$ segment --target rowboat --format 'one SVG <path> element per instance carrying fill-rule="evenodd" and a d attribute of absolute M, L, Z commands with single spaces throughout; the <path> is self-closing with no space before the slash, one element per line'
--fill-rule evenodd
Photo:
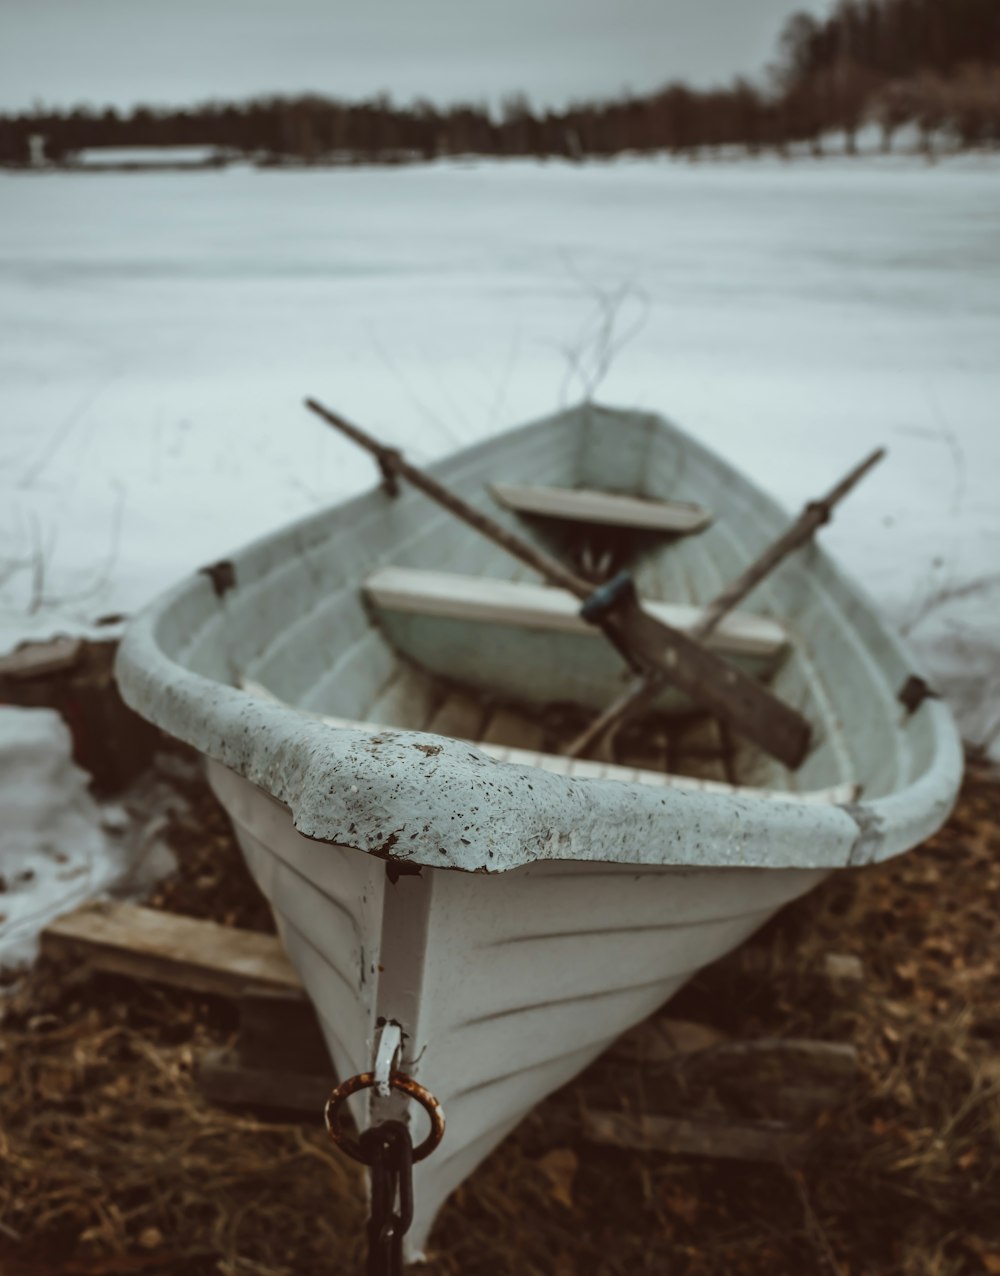
<path fill-rule="evenodd" d="M 620 655 L 579 615 L 577 603 L 416 492 L 388 483 L 272 534 L 184 581 L 130 622 L 116 668 L 125 699 L 141 714 L 201 752 L 252 873 L 271 904 L 282 940 L 315 1006 L 339 1078 L 368 1074 L 387 1026 L 398 1027 L 396 1068 L 431 1091 L 448 1116 L 442 1146 L 414 1168 L 416 1210 L 406 1248 L 418 1256 L 442 1201 L 541 1098 L 573 1077 L 624 1031 L 659 1007 L 699 969 L 741 943 L 776 911 L 835 871 L 901 854 L 941 826 L 955 798 L 963 762 L 954 724 L 870 602 L 814 542 L 788 559 L 715 629 L 707 645 L 766 684 L 810 723 L 810 751 L 794 772 L 743 740 L 668 686 L 638 719 L 581 757 L 566 757 L 565 742 L 621 691 L 628 672 Z M 717 456 L 656 415 L 585 405 L 489 439 L 433 466 L 434 478 L 503 525 L 601 580 L 627 566 L 650 609 L 679 630 L 695 628 L 705 604 L 787 525 L 781 508 Z M 422 1137 L 424 1116 L 405 1096 L 380 1084 L 350 1099 L 359 1126 L 395 1115 Z"/>

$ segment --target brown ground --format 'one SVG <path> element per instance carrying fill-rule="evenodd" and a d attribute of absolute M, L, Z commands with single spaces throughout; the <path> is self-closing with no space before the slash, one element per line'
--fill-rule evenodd
<path fill-rule="evenodd" d="M 702 1276 L 948 1276 L 1000 1271 L 1000 775 L 973 763 L 956 814 L 938 838 L 888 865 L 841 875 L 786 911 L 752 942 L 771 973 L 749 980 L 738 958 L 703 973 L 672 1005 L 671 1013 L 724 1028 L 737 1036 L 796 1035 L 855 1042 L 863 1065 L 855 1094 L 825 1111 L 816 1122 L 816 1153 L 800 1171 L 597 1149 L 579 1139 L 579 1109 L 600 1101 L 663 1110 L 683 1110 L 692 1096 L 632 1065 L 598 1065 L 542 1106 L 462 1187 L 442 1213 L 427 1276 L 619 1276 L 650 1273 Z M 359 1178 L 316 1127 L 275 1124 L 209 1107 L 191 1086 L 196 1052 L 232 1037 L 232 1008 L 201 997 L 41 966 L 4 1003 L 0 1059 L 0 1271 L 4 1276 L 163 1273 L 281 1276 L 359 1272 L 363 1204 Z M 270 923 L 210 798 L 201 790 L 194 814 L 172 830 L 182 867 L 155 899 L 159 906 L 266 930 Z M 801 973 L 810 959 L 830 950 L 859 954 L 868 975 L 862 993 L 845 1001 L 819 991 Z"/>

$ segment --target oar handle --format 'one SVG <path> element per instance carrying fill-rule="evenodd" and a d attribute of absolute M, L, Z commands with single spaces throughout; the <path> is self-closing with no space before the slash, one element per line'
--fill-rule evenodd
<path fill-rule="evenodd" d="M 376 458 L 382 466 L 401 476 L 436 502 L 538 572 L 552 584 L 566 589 L 582 600 L 588 599 L 594 589 L 591 584 L 571 571 L 556 559 L 535 547 L 471 505 L 422 470 L 408 462 L 398 450 L 383 445 L 359 427 L 308 397 L 304 403 L 313 412 Z"/>

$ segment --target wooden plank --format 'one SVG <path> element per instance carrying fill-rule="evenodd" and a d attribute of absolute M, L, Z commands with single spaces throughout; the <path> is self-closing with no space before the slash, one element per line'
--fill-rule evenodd
<path fill-rule="evenodd" d="M 252 989 L 239 996 L 240 1031 L 235 1049 L 207 1051 L 198 1058 L 195 1069 L 196 1084 L 205 1097 L 218 1104 L 274 1109 L 300 1116 L 321 1117 L 323 1106 L 335 1082 L 333 1067 L 313 1007 L 300 989 Z"/>
<path fill-rule="evenodd" d="M 796 978 L 835 997 L 849 997 L 859 992 L 864 984 L 864 966 L 860 959 L 853 954 L 827 953 L 818 961 L 795 969 Z M 774 957 L 768 949 L 752 945 L 741 948 L 735 956 L 740 974 L 752 980 L 767 980 L 773 976 Z"/>
<path fill-rule="evenodd" d="M 575 779 L 612 779 L 621 778 L 617 765 L 603 760 L 591 758 L 587 759 L 570 758 L 566 757 L 568 765 L 564 773 Z M 642 782 L 643 776 L 637 771 L 633 773 L 638 782 Z"/>
<path fill-rule="evenodd" d="M 493 744 L 534 752 L 540 750 L 545 738 L 544 729 L 525 715 L 504 707 L 492 713 L 481 736 L 481 742 L 488 745 Z"/>
<path fill-rule="evenodd" d="M 579 600 L 566 590 L 524 581 L 515 581 L 396 566 L 382 566 L 370 574 L 363 585 L 366 595 L 375 606 L 387 610 L 486 623 L 599 636 L 599 631 L 579 615 Z M 718 626 L 707 645 L 727 654 L 768 658 L 778 654 L 786 647 L 788 639 L 782 626 L 771 619 L 747 613 L 730 613 Z M 656 620 L 682 632 L 694 629 L 701 616 L 701 609 L 691 605 L 646 601 L 643 608 Z"/>
<path fill-rule="evenodd" d="M 644 723 L 641 730 L 634 727 L 622 734 L 611 732 L 600 743 L 609 749 L 609 754 L 618 765 L 656 774 L 664 774 L 674 769 L 670 765 L 670 741 L 664 727 L 658 723 L 648 726 Z"/>
<path fill-rule="evenodd" d="M 55 920 L 42 932 L 41 943 L 43 954 L 114 973 L 178 986 L 200 992 L 235 997 L 251 990 L 302 990 L 299 979 L 274 936 L 227 927 L 211 922 L 121 903 L 91 904 Z"/>
<path fill-rule="evenodd" d="M 423 730 L 433 714 L 439 694 L 439 686 L 436 680 L 408 663 L 400 663 L 391 679 L 378 693 L 364 713 L 365 719 L 378 724 Z"/>
<path fill-rule="evenodd" d="M 428 732 L 464 740 L 474 740 L 479 738 L 487 710 L 479 699 L 464 692 L 454 691 L 446 698 L 428 724 L 426 728 Z"/>
<path fill-rule="evenodd" d="M 562 756 L 527 749 L 507 748 L 505 760 L 516 765 L 536 767 L 552 774 L 570 775 L 573 760 Z M 497 746 L 481 743 L 477 746 L 490 756 L 500 756 L 493 751 Z M 606 772 L 604 778 L 627 778 L 622 774 L 611 777 Z"/>
<path fill-rule="evenodd" d="M 491 492 L 503 506 L 516 512 L 566 520 L 672 533 L 689 533 L 701 530 L 711 522 L 712 514 L 696 503 L 658 500 L 592 490 L 496 483 L 491 485 Z"/>
<path fill-rule="evenodd" d="M 297 1074 L 329 1074 L 330 1058 L 314 1007 L 300 988 L 251 989 L 240 994 L 238 1002 L 240 1026 L 236 1052 L 239 1060 L 245 1067 Z"/>
<path fill-rule="evenodd" d="M 614 1048 L 615 1058 L 650 1064 L 664 1064 L 683 1069 L 696 1068 L 699 1076 L 721 1077 L 728 1074 L 751 1076 L 755 1084 L 774 1084 L 815 1079 L 844 1083 L 852 1082 L 858 1076 L 859 1064 L 856 1048 L 849 1043 L 796 1038 L 762 1038 L 746 1041 L 716 1041 L 708 1045 L 691 1047 L 673 1035 L 668 1020 L 662 1028 L 654 1022 L 654 1026 L 627 1034 Z"/>
<path fill-rule="evenodd" d="M 600 1111 L 584 1112 L 584 1136 L 590 1141 L 623 1149 L 710 1158 L 781 1164 L 793 1164 L 802 1160 L 810 1147 L 810 1136 L 778 1121 L 731 1121 L 723 1119 L 687 1119 L 647 1115 L 634 1116 L 623 1113 Z"/>
<path fill-rule="evenodd" d="M 671 1061 L 677 1058 L 700 1053 L 727 1042 L 727 1035 L 719 1029 L 692 1021 L 670 1019 L 657 1014 L 639 1024 L 621 1037 L 606 1053 L 606 1058 L 613 1061 L 636 1063 Z"/>
<path fill-rule="evenodd" d="M 695 778 L 723 782 L 728 780 L 723 754 L 723 742 L 719 724 L 714 718 L 701 717 L 679 728 L 675 742 L 676 754 L 679 769 Z"/>
<path fill-rule="evenodd" d="M 78 661 L 84 645 L 79 638 L 61 637 L 44 643 L 29 643 L 0 658 L 0 678 L 27 679 L 65 670 L 74 667 Z"/>
<path fill-rule="evenodd" d="M 293 1113 L 299 1116 L 313 1116 L 318 1123 L 322 1122 L 324 1105 L 337 1081 L 331 1068 L 328 1074 L 290 1072 L 281 1068 L 247 1067 L 233 1051 L 214 1050 L 205 1052 L 196 1063 L 195 1078 L 198 1088 L 208 1100 L 221 1106 L 264 1108 Z"/>
<path fill-rule="evenodd" d="M 827 953 L 824 957 L 821 967 L 822 977 L 833 993 L 843 995 L 860 990 L 864 982 L 864 967 L 860 958 L 852 954 Z"/>

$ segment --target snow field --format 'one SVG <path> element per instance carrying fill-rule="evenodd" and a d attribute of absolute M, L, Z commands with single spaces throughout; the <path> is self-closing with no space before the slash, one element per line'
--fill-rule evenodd
<path fill-rule="evenodd" d="M 33 635 L 80 629 L 103 614 L 132 611 L 179 576 L 273 527 L 372 483 L 371 464 L 300 407 L 310 393 L 424 460 L 590 394 L 607 403 L 656 409 L 719 450 L 795 511 L 880 442 L 890 451 L 821 537 L 909 639 L 971 740 L 1000 742 L 1000 500 L 1000 159 L 968 156 L 930 166 L 914 158 L 689 163 L 664 159 L 583 165 L 472 161 L 411 168 L 100 175 L 54 173 L 0 176 L 0 327 L 0 649 Z"/>

